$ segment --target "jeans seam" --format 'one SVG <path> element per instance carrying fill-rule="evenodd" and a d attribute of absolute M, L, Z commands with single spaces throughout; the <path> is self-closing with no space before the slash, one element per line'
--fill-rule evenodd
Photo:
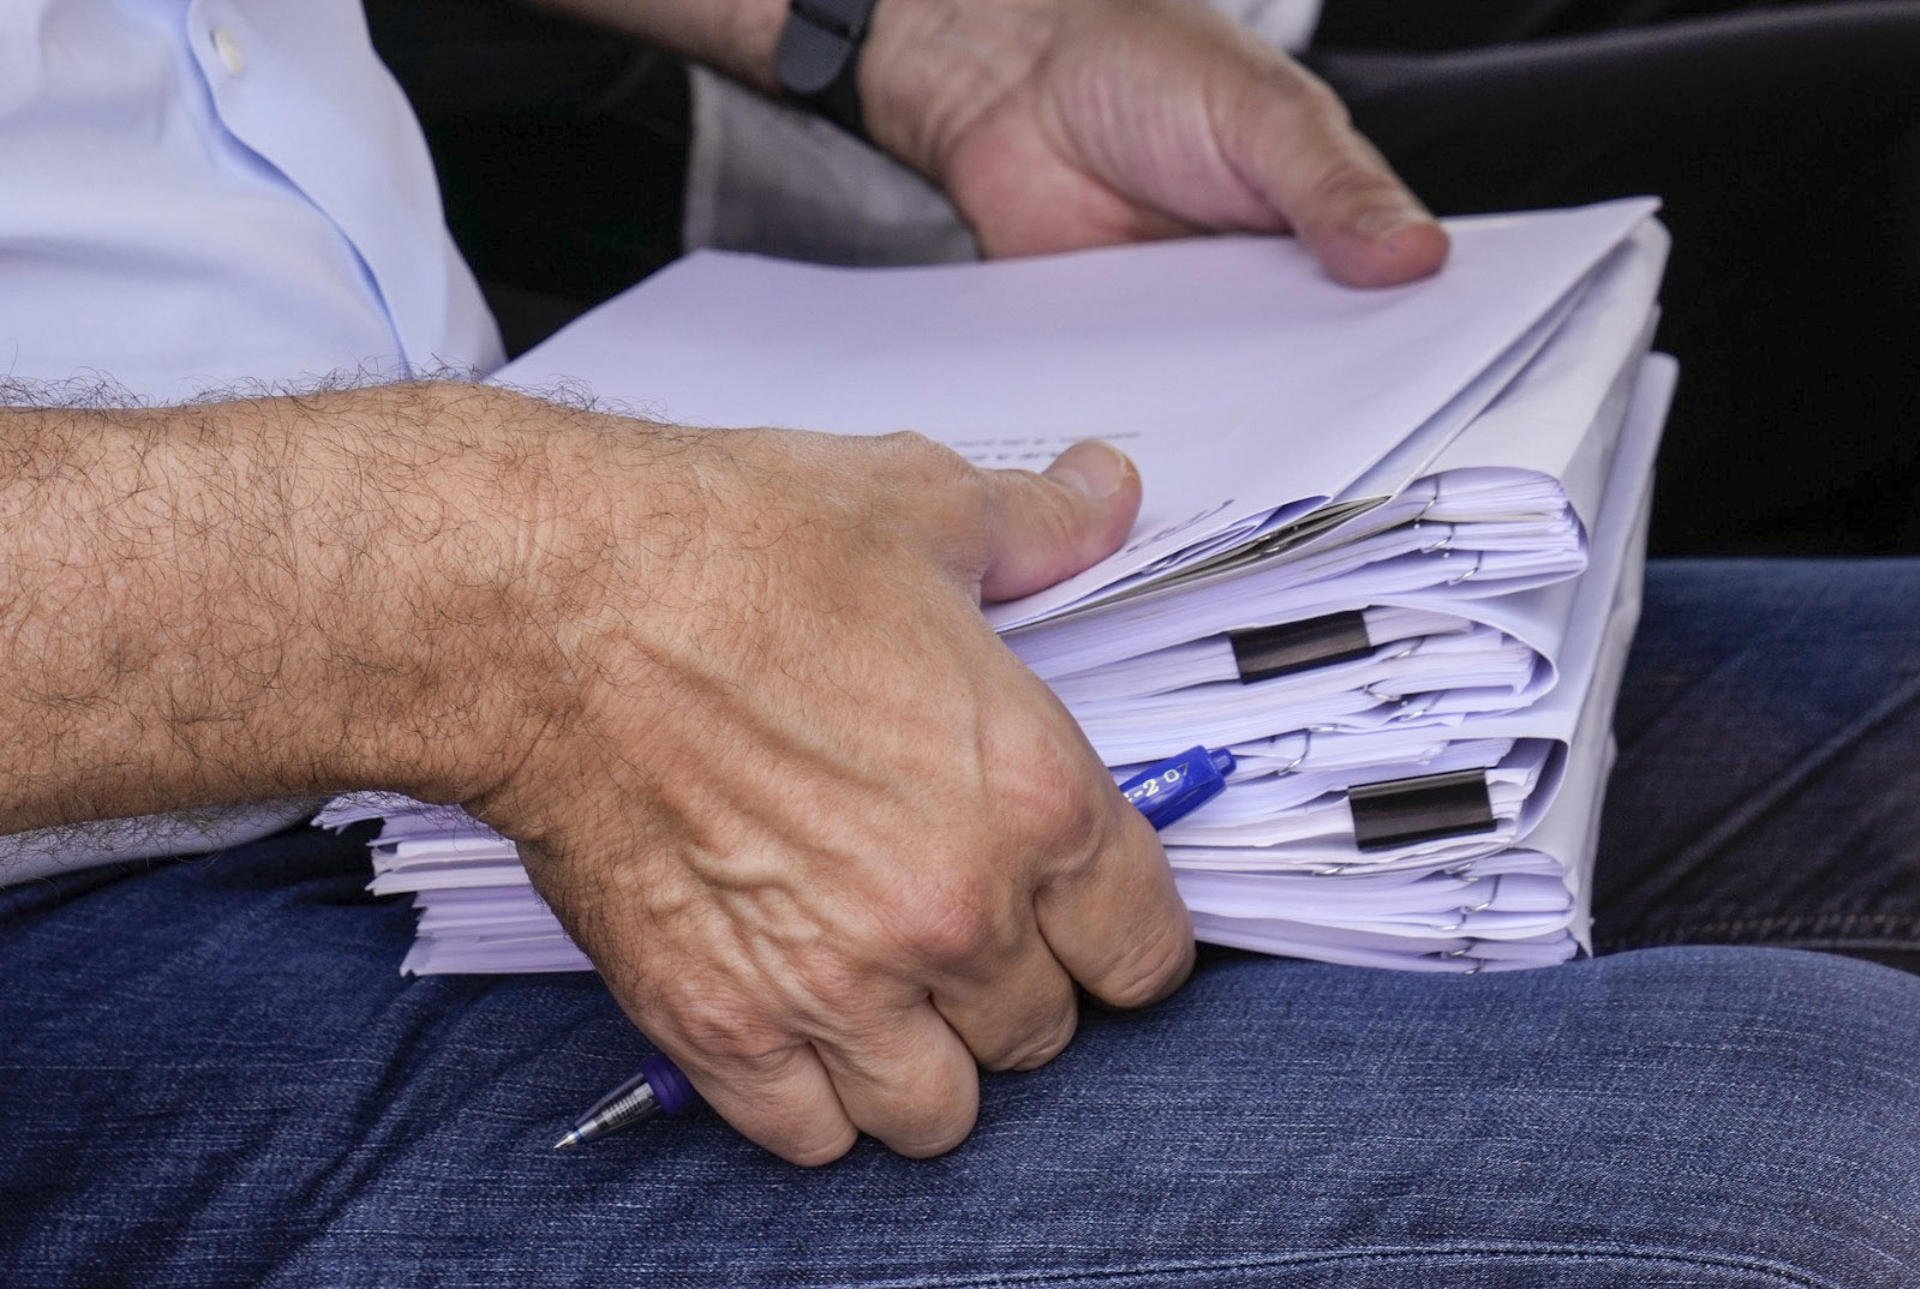
<path fill-rule="evenodd" d="M 1234 1271 L 1302 1269 L 1340 1264 L 1456 1261 L 1528 1261 L 1551 1258 L 1566 1262 L 1626 1261 L 1639 1264 L 1741 1271 L 1763 1278 L 1763 1283 L 1795 1289 L 1845 1289 L 1838 1283 L 1773 1260 L 1674 1250 L 1573 1244 L 1504 1244 L 1388 1247 L 1188 1262 L 1164 1262 L 1148 1266 L 1002 1273 L 958 1279 L 939 1277 L 869 1282 L 870 1289 L 946 1286 L 952 1289 L 989 1289 L 993 1286 L 1034 1285 L 1169 1283 L 1169 1277 L 1185 1278 Z"/>

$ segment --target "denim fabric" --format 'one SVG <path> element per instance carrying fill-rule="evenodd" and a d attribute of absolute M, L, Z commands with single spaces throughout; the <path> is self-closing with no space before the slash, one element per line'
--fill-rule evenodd
<path fill-rule="evenodd" d="M 1644 614 L 1615 721 L 1621 752 L 1607 801 L 1599 863 L 1596 940 L 1601 949 L 1676 943 L 1765 943 L 1882 954 L 1920 965 L 1920 559 L 1762 561 L 1657 561 L 1648 583 Z"/>
<path fill-rule="evenodd" d="M 405 906 L 367 898 L 358 841 L 300 832 L 204 861 L 73 874 L 0 894 L 0 1281 L 24 1285 L 583 1283 L 667 1285 L 1426 1286 L 1911 1286 L 1920 1283 L 1920 978 L 1837 956 L 1758 947 L 1641 949 L 1541 972 L 1435 978 L 1208 953 L 1187 990 L 1144 1015 L 1088 1014 L 1080 1040 L 1045 1070 L 986 1080 L 979 1131 L 950 1157 L 910 1163 L 866 1142 L 841 1164 L 809 1173 L 758 1152 L 705 1112 L 559 1155 L 548 1148 L 571 1114 L 628 1074 L 647 1049 L 592 978 L 402 979 L 394 970 L 411 931 Z M 1836 857 L 1817 887 L 1772 850 L 1740 869 L 1742 828 L 1709 847 L 1696 841 L 1751 797 L 1750 760 L 1774 742 L 1858 747 L 1849 729 L 1884 730 L 1885 685 L 1824 686 L 1831 655 L 1786 640 L 1867 636 L 1920 616 L 1911 566 L 1655 567 L 1645 641 L 1622 712 L 1628 759 L 1664 829 L 1645 844 L 1708 857 L 1667 889 L 1695 911 L 1738 898 L 1742 916 L 1763 921 L 1810 898 L 1862 910 L 1911 896 L 1870 865 L 1859 887 Z M 1769 653 L 1792 726 L 1742 721 L 1736 690 L 1684 650 L 1734 638 L 1744 615 L 1785 621 Z M 1635 768 L 1667 707 L 1689 702 L 1687 724 L 1725 732 L 1696 774 Z M 1765 816 L 1785 837 L 1826 780 L 1817 775 Z M 1638 926 L 1659 909 L 1633 913 L 1623 869 L 1611 921 Z"/>

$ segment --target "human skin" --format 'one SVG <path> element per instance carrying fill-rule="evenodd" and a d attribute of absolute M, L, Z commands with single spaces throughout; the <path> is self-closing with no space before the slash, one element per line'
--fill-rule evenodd
<path fill-rule="evenodd" d="M 0 720 L 12 735 L 0 768 L 0 833 L 195 805 L 376 787 L 464 805 L 520 843 L 533 879 L 630 1014 L 741 1132 L 794 1162 L 825 1163 L 865 1131 L 907 1155 L 943 1152 L 963 1138 L 976 1116 L 978 1069 L 1030 1068 L 1052 1058 L 1073 1035 L 1077 986 L 1113 1005 L 1145 1005 L 1177 987 L 1192 964 L 1191 929 L 1152 831 L 1123 800 L 1064 710 L 987 629 L 977 605 L 1046 587 L 1116 549 L 1138 509 L 1141 480 L 1112 448 L 1082 444 L 1042 475 L 978 470 L 919 438 L 857 439 L 779 431 L 693 432 L 448 382 L 140 411 L 0 410 Z M 946 185 L 992 253 L 1027 253 L 1219 228 L 1298 231 L 1335 277 L 1361 285 L 1410 280 L 1439 266 L 1446 240 L 1307 74 L 1196 9 L 1162 3 L 886 0 L 862 74 L 875 138 Z M 766 85 L 782 7 L 759 1 L 565 0 Z"/>
<path fill-rule="evenodd" d="M 1024 255 L 1212 231 L 1295 232 L 1334 278 L 1356 286 L 1394 285 L 1436 272 L 1448 253 L 1445 233 L 1350 122 L 1335 94 L 1299 64 L 1192 0 L 885 0 L 875 10 L 860 65 L 860 92 L 873 142 L 944 187 L 990 256 Z M 540 0 L 544 4 L 665 44 L 768 93 L 776 92 L 772 59 L 788 0 Z"/>
<path fill-rule="evenodd" d="M 1136 515 L 1141 482 L 1123 455 L 1097 442 L 1074 447 L 1045 475 L 981 470 L 915 435 L 868 439 L 779 431 L 691 431 L 569 409 L 505 391 L 448 382 L 147 411 L 0 411 L 0 718 L 12 737 L 0 774 L 0 833 L 180 807 L 378 786 L 462 804 L 518 841 L 535 880 L 631 1013 L 742 1131 L 799 1163 L 835 1158 L 862 1128 L 907 1154 L 948 1149 L 973 1121 L 978 1063 L 1008 1069 L 1050 1060 L 1073 1032 L 1076 983 L 1117 1006 L 1147 1003 L 1176 987 L 1192 960 L 1191 929 L 1152 831 L 1123 799 L 1063 709 L 989 630 L 977 605 L 1045 586 L 1111 552 Z"/>

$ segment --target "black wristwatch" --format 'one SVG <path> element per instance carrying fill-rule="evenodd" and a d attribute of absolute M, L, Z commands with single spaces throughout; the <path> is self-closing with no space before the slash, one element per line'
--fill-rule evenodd
<path fill-rule="evenodd" d="M 858 87 L 859 56 L 878 0 L 791 0 L 789 17 L 779 39 L 775 55 L 775 78 L 782 93 L 863 140 L 867 139 Z"/>

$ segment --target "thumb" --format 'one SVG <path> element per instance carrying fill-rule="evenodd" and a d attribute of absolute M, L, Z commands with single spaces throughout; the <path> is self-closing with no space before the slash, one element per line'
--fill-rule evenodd
<path fill-rule="evenodd" d="M 1289 224 L 1334 279 L 1357 287 L 1398 285 L 1431 275 L 1443 265 L 1450 247 L 1446 233 L 1371 144 L 1352 125 L 1340 100 L 1306 72 L 1295 66 L 1292 77 L 1245 104 L 1223 141 L 1236 167 Z"/>
<path fill-rule="evenodd" d="M 1007 600 L 1041 590 L 1087 568 L 1120 547 L 1138 514 L 1142 493 L 1140 475 L 1128 456 L 1100 440 L 1085 440 L 1067 449 L 1042 473 L 998 469 L 983 472 L 989 495 L 989 553 L 980 589 L 984 601 Z"/>

